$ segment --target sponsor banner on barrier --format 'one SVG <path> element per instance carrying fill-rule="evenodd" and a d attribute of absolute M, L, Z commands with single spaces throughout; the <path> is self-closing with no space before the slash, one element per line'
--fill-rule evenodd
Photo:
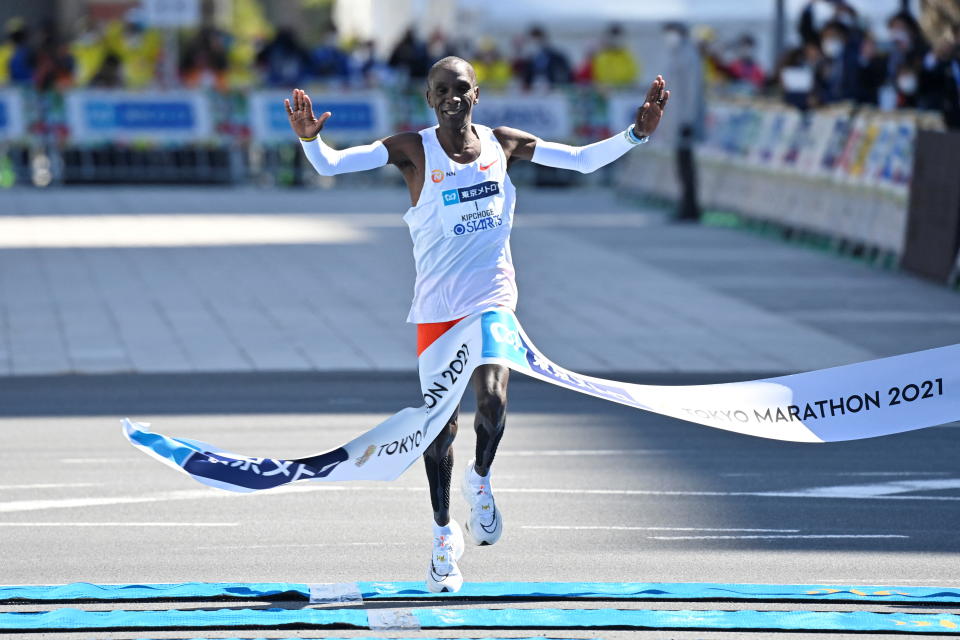
<path fill-rule="evenodd" d="M 484 93 L 474 109 L 472 121 L 492 127 L 507 126 L 519 129 L 549 140 L 560 140 L 569 139 L 573 133 L 572 119 L 568 99 L 563 93 L 553 93 L 533 95 L 515 95 L 509 96 Z"/>
<path fill-rule="evenodd" d="M 10 89 L 0 90 L 0 141 L 10 141 L 22 138 L 26 132 L 22 95 L 18 90 Z"/>
<path fill-rule="evenodd" d="M 141 450 L 202 483 L 223 489 L 246 492 L 275 487 L 302 479 L 333 481 L 354 480 L 389 480 L 397 477 L 418 459 L 443 427 L 459 403 L 476 366 L 496 363 L 557 386 L 640 409 L 736 433 L 792 442 L 830 442 L 876 437 L 950 422 L 960 418 L 960 344 L 951 346 L 811 372 L 753 381 L 695 386 L 638 385 L 582 375 L 557 366 L 536 349 L 511 311 L 497 308 L 471 316 L 454 326 L 423 352 L 418 362 L 424 406 L 402 410 L 376 427 L 336 449 L 307 458 L 282 460 L 233 454 L 204 443 L 168 437 L 145 430 L 146 425 L 123 420 L 124 435 Z"/>
<path fill-rule="evenodd" d="M 309 92 L 316 117 L 328 110 L 332 115 L 324 126 L 322 134 L 324 139 L 340 142 L 367 142 L 390 135 L 393 131 L 386 94 L 379 92 L 344 92 L 332 93 L 317 91 Z M 294 142 L 297 138 L 291 129 L 283 101 L 291 97 L 288 91 L 257 91 L 249 94 L 249 117 L 253 139 L 260 143 Z"/>
<path fill-rule="evenodd" d="M 198 142 L 212 137 L 211 112 L 207 96 L 202 91 L 139 91 L 135 92 L 108 90 L 80 90 L 68 93 L 66 97 L 66 109 L 70 140 L 77 143 L 140 141 L 164 142 Z"/>

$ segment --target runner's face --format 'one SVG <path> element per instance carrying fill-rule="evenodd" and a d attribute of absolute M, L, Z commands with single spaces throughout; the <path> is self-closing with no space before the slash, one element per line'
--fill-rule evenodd
<path fill-rule="evenodd" d="M 434 109 L 438 122 L 442 125 L 462 126 L 470 121 L 473 106 L 477 100 L 479 91 L 468 68 L 464 64 L 437 69 L 431 77 L 427 93 L 427 101 L 429 106 Z"/>

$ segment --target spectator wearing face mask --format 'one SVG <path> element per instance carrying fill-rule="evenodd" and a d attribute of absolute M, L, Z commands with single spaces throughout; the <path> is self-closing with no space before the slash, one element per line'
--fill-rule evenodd
<path fill-rule="evenodd" d="M 842 0 L 809 0 L 800 15 L 798 22 L 798 33 L 803 44 L 820 44 L 823 29 L 829 22 L 839 22 L 851 29 L 857 29 L 857 13 L 851 5 Z"/>
<path fill-rule="evenodd" d="M 593 81 L 602 87 L 620 89 L 633 86 L 639 73 L 639 67 L 633 55 L 626 45 L 622 26 L 618 24 L 612 24 L 608 29 L 605 37 L 599 49 L 592 58 L 591 71 Z"/>
<path fill-rule="evenodd" d="M 308 51 L 300 42 L 295 30 L 289 26 L 282 26 L 277 31 L 275 36 L 263 46 L 257 54 L 256 63 L 262 71 L 265 82 L 270 86 L 300 86 L 307 77 L 312 65 L 312 61 Z"/>
<path fill-rule="evenodd" d="M 894 86 L 896 90 L 897 102 L 897 108 L 928 108 L 926 101 L 920 93 L 920 66 L 916 64 L 912 64 L 905 62 L 894 72 Z"/>
<path fill-rule="evenodd" d="M 341 46 L 339 35 L 335 27 L 330 26 L 325 31 L 320 44 L 311 50 L 311 57 L 313 64 L 312 74 L 322 81 L 332 81 L 347 82 L 349 78 L 349 60 L 348 56 Z"/>
<path fill-rule="evenodd" d="M 900 69 L 905 65 L 913 64 L 922 60 L 929 51 L 929 47 L 915 18 L 909 12 L 898 12 L 889 17 L 887 21 L 887 26 L 890 39 L 890 49 L 887 61 L 887 66 L 890 80 L 894 80 Z"/>
<path fill-rule="evenodd" d="M 477 76 L 478 85 L 497 90 L 503 90 L 509 85 L 512 79 L 512 69 L 510 63 L 501 53 L 496 41 L 488 36 L 480 40 L 475 57 L 471 62 Z"/>
<path fill-rule="evenodd" d="M 525 61 L 524 67 L 525 75 L 524 82 L 527 87 L 538 86 L 552 87 L 556 85 L 566 85 L 572 81 L 572 68 L 566 55 L 550 43 L 546 32 L 542 27 L 536 26 L 529 30 L 529 53 Z"/>
<path fill-rule="evenodd" d="M 818 46 L 812 42 L 802 46 L 788 51 L 781 60 L 775 75 L 785 103 L 804 111 L 817 105 L 817 93 L 815 83 L 816 75 L 815 71 L 820 61 L 821 54 Z"/>
<path fill-rule="evenodd" d="M 36 60 L 36 52 L 31 43 L 31 34 L 29 28 L 24 21 L 18 18 L 8 20 L 8 36 L 10 44 L 9 54 L 7 58 L 7 74 L 8 81 L 15 85 L 28 86 L 33 83 Z"/>
<path fill-rule="evenodd" d="M 763 69 L 756 60 L 756 43 L 754 37 L 748 34 L 743 34 L 737 39 L 734 49 L 734 58 L 728 67 L 730 77 L 736 82 L 750 88 L 753 93 L 761 90 L 765 84 L 766 76 Z"/>
<path fill-rule="evenodd" d="M 826 104 L 850 100 L 857 100 L 860 95 L 860 43 L 856 41 L 855 36 L 847 26 L 837 20 L 826 24 L 820 34 L 820 42 L 823 58 L 818 70 L 818 78 L 821 88 L 821 101 Z"/>

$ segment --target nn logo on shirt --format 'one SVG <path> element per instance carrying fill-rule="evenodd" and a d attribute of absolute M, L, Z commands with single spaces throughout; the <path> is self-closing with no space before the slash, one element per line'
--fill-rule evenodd
<path fill-rule="evenodd" d="M 500 193 L 499 184 L 495 181 L 486 181 L 475 185 L 442 191 L 441 194 L 444 206 L 448 206 L 459 203 L 469 202 L 496 195 Z"/>

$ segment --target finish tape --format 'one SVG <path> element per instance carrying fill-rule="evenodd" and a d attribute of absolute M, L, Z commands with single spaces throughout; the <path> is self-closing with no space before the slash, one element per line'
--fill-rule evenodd
<path fill-rule="evenodd" d="M 598 398 L 719 429 L 779 440 L 814 443 L 861 439 L 908 431 L 960 420 L 960 344 L 817 371 L 753 381 L 693 386 L 639 385 L 581 375 L 554 364 L 535 348 L 511 311 L 496 309 L 470 316 L 450 329 L 421 354 L 418 364 L 424 404 L 418 408 L 406 408 L 346 444 L 321 454 L 290 460 L 235 454 L 203 442 L 166 436 L 145 429 L 149 425 L 122 420 L 123 433 L 132 444 L 150 456 L 208 486 L 239 492 L 264 490 L 299 481 L 394 480 L 415 462 L 440 432 L 461 400 L 475 367 L 488 364 L 502 365 L 539 380 Z"/>

